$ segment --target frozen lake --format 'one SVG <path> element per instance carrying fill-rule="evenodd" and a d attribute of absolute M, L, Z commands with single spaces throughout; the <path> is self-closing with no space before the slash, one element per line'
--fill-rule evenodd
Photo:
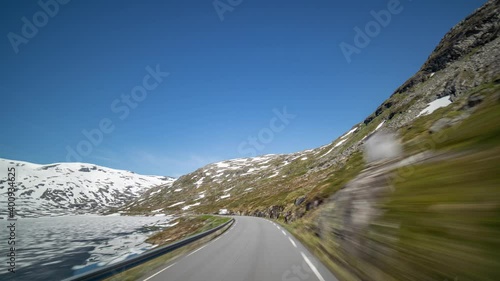
<path fill-rule="evenodd" d="M 6 257 L 8 250 L 7 240 L 1 241 L 0 248 L 1 263 L 0 280 L 60 280 L 97 267 L 122 260 L 150 249 L 153 246 L 144 242 L 147 237 L 162 228 L 169 227 L 173 218 L 169 216 L 141 217 L 119 216 L 102 216 L 87 215 L 83 216 L 48 217 L 36 218 L 20 218 L 16 223 L 16 274 L 7 272 Z M 0 220 L 0 226 L 3 234 L 7 234 L 7 220 Z"/>

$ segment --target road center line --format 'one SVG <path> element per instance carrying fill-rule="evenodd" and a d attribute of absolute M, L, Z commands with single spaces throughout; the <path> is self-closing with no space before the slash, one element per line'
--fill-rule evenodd
<path fill-rule="evenodd" d="M 307 257 L 302 251 L 301 254 L 306 263 L 308 264 L 311 269 L 315 274 L 317 278 L 321 281 L 325 281 L 325 280 L 321 275 L 317 269 Z"/>
<path fill-rule="evenodd" d="M 292 244 L 296 249 L 297 247 L 297 246 L 295 242 L 289 237 L 289 239 Z"/>
<path fill-rule="evenodd" d="M 288 235 L 284 232 L 286 231 L 281 230 L 282 233 L 286 236 Z"/>
<path fill-rule="evenodd" d="M 176 264 L 177 263 L 174 263 L 169 266 L 156 273 L 145 279 L 142 281 L 146 281 L 149 280 L 160 273 Z"/>

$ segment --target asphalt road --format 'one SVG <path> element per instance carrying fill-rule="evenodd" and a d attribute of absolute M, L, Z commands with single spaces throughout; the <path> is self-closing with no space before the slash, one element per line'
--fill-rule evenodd
<path fill-rule="evenodd" d="M 280 226 L 262 218 L 248 217 L 235 217 L 236 221 L 231 228 L 222 235 L 200 248 L 182 257 L 147 277 L 142 281 L 314 281 L 326 281 L 337 280 L 324 265 L 312 256 L 309 251 Z"/>

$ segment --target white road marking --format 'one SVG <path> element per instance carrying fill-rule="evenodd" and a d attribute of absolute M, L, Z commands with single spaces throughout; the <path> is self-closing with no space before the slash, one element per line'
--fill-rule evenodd
<path fill-rule="evenodd" d="M 174 263 L 158 272 L 149 277 L 143 280 L 145 281 L 149 280 L 160 273 L 173 266 L 174 265 L 176 264 Z"/>
<path fill-rule="evenodd" d="M 286 231 L 281 230 L 282 233 L 286 236 L 288 235 L 284 232 Z"/>
<path fill-rule="evenodd" d="M 289 239 L 292 244 L 296 249 L 297 247 L 297 246 L 295 242 L 289 237 Z"/>
<path fill-rule="evenodd" d="M 209 245 L 209 244 L 206 245 L 194 251 L 187 255 L 188 256 L 189 256 L 199 251 Z"/>
<path fill-rule="evenodd" d="M 192 252 L 185 257 L 187 257 L 197 252 L 211 244 L 215 242 L 223 236 L 227 234 L 228 233 L 230 229 L 229 228 L 226 232 L 218 237 L 210 243 Z M 177 263 L 174 263 L 169 266 L 163 269 L 147 278 L 142 281 L 147 281 L 154 277 L 155 276 L 171 267 Z"/>
<path fill-rule="evenodd" d="M 317 278 L 321 281 L 325 281 L 325 280 L 321 275 L 317 269 L 307 257 L 302 251 L 301 254 L 306 263 L 308 264 L 311 269 L 315 274 Z"/>

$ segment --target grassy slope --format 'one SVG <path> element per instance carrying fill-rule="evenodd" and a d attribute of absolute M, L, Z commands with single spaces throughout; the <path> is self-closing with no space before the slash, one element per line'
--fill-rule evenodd
<path fill-rule="evenodd" d="M 428 149 L 441 153 L 462 155 L 449 159 L 398 170 L 393 184 L 395 191 L 387 197 L 382 207 L 386 212 L 367 231 L 372 243 L 382 243 L 391 249 L 390 254 L 366 263 L 350 260 L 347 267 L 340 266 L 346 260 L 335 241 L 323 241 L 315 234 L 317 230 L 316 219 L 320 211 L 309 212 L 303 219 L 284 226 L 305 244 L 328 266 L 343 280 L 359 280 L 359 276 L 370 276 L 371 280 L 472 280 L 493 280 L 500 275 L 500 191 L 500 128 L 497 124 L 500 122 L 499 85 L 487 84 L 473 90 L 470 94 L 478 93 L 484 95 L 486 99 L 471 116 L 461 123 L 434 135 L 428 134 L 428 128 L 443 116 L 454 117 L 462 113 L 457 109 L 462 106 L 465 100 L 460 101 L 452 106 L 438 110 L 430 115 L 419 118 L 409 126 L 401 129 L 400 133 L 404 136 L 406 152 L 412 154 Z M 346 172 L 337 175 L 329 190 L 338 190 L 352 174 Z M 384 225 L 399 225 L 399 228 L 384 227 Z"/>
<path fill-rule="evenodd" d="M 411 275 L 417 280 L 430 277 L 434 280 L 452 279 L 457 277 L 461 280 L 495 280 L 500 274 L 500 195 L 500 178 L 498 171 L 500 164 L 500 150 L 498 147 L 484 150 L 449 160 L 415 166 L 412 174 L 406 176 L 405 180 L 396 182 L 395 190 L 383 207 L 386 211 L 380 221 L 399 224 L 399 229 L 375 226 L 373 239 L 382 243 L 392 243 L 397 250 L 393 256 L 389 257 L 379 264 L 379 268 L 388 272 L 398 279 Z M 391 238 L 397 238 L 396 242 Z"/>

